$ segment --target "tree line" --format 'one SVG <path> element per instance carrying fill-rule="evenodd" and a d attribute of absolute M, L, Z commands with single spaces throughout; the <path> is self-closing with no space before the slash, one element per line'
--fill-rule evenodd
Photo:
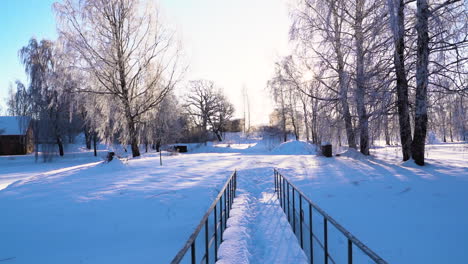
<path fill-rule="evenodd" d="M 398 141 L 401 146 L 404 161 L 412 159 L 419 165 L 424 165 L 425 147 L 428 131 L 437 134 L 444 142 L 461 140 L 466 141 L 468 136 L 468 116 L 466 106 L 468 102 L 468 14 L 462 0 L 298 0 L 293 2 L 291 15 L 290 42 L 294 49 L 292 54 L 279 59 L 275 64 L 275 72 L 268 85 L 276 105 L 273 120 L 285 134 L 291 130 L 297 139 L 302 131 L 304 138 L 318 144 L 323 141 L 336 141 L 339 145 L 343 141 L 351 148 L 359 149 L 362 154 L 370 155 L 369 149 L 373 141 L 382 139 L 389 145 Z"/>
<path fill-rule="evenodd" d="M 7 103 L 9 115 L 32 116 L 36 140 L 36 154 L 39 144 L 57 144 L 60 156 L 64 155 L 63 143 L 72 142 L 77 134 L 84 133 L 87 149 L 93 145 L 95 156 L 97 142 L 118 143 L 125 147 L 129 145 L 133 157 L 140 156 L 140 145 L 160 149 L 161 145 L 181 141 L 191 141 L 208 140 L 214 135 L 220 140 L 234 112 L 234 108 L 213 81 L 197 80 L 189 82 L 186 95 L 176 97 L 175 88 L 181 84 L 186 68 L 181 61 L 181 49 L 174 32 L 168 29 L 160 19 L 158 8 L 145 1 L 131 0 L 65 0 L 52 5 L 56 14 L 59 36 L 56 41 L 31 39 L 18 53 L 28 78 L 27 85 L 16 80 L 15 87 L 11 87 Z"/>

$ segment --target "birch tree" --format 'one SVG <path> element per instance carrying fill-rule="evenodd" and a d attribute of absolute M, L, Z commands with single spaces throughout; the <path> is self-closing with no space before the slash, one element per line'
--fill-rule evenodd
<path fill-rule="evenodd" d="M 133 157 L 140 156 L 139 146 L 138 125 L 142 123 L 144 114 L 156 108 L 173 88 L 179 79 L 180 75 L 178 60 L 179 49 L 172 33 L 165 29 L 158 15 L 158 9 L 144 4 L 137 0 L 66 0 L 61 3 L 56 3 L 54 7 L 57 14 L 60 34 L 79 55 L 76 61 L 76 67 L 91 74 L 96 84 L 80 90 L 102 96 L 99 103 L 115 104 L 114 111 L 103 112 L 113 116 L 114 122 L 110 129 L 114 132 L 120 131 L 119 141 L 123 144 L 130 144 Z"/>
<path fill-rule="evenodd" d="M 356 148 L 356 138 L 354 129 L 349 101 L 349 96 L 350 80 L 347 68 L 347 60 L 349 56 L 350 48 L 344 44 L 350 41 L 350 35 L 346 33 L 345 24 L 345 9 L 344 0 L 326 0 L 322 1 L 314 0 L 303 0 L 298 3 L 297 7 L 293 12 L 294 21 L 291 30 L 291 38 L 302 43 L 306 49 L 310 49 L 322 64 L 333 72 L 328 74 L 323 75 L 322 84 L 325 85 L 336 94 L 340 104 L 340 112 L 344 121 L 348 144 L 349 148 Z M 331 78 L 335 79 L 336 88 L 329 83 Z"/>

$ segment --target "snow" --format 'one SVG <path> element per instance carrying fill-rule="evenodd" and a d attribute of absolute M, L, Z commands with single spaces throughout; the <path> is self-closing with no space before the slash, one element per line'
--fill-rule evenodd
<path fill-rule="evenodd" d="M 310 146 L 304 142 L 288 142 L 275 147 L 270 141 L 257 139 L 236 139 L 225 144 L 193 145 L 190 153 L 163 156 L 163 166 L 159 166 L 159 154 L 148 153 L 139 158 L 104 163 L 101 157 L 95 158 L 91 152 L 78 149 L 62 158 L 57 157 L 50 163 L 35 163 L 33 155 L 0 157 L 0 231 L 0 260 L 11 263 L 168 263 L 184 244 L 228 177 L 236 168 L 238 172 L 238 191 L 220 250 L 220 263 L 304 263 L 306 259 L 273 193 L 273 168 L 277 168 L 324 210 L 374 251 L 390 263 L 459 263 L 468 258 L 466 247 L 468 243 L 468 192 L 468 144 L 430 144 L 427 149 L 427 166 L 422 167 L 400 162 L 399 149 L 395 147 L 383 147 L 371 149 L 372 157 L 362 158 L 352 155 L 327 158 L 310 154 Z M 345 250 L 332 252 L 339 263 L 346 254 Z M 331 237 L 330 248 L 341 243 L 339 238 Z M 104 149 L 99 156 L 105 155 Z"/>
<path fill-rule="evenodd" d="M 30 120 L 28 117 L 14 116 L 0 116 L 0 135 L 22 135 L 26 134 L 26 131 L 28 127 Z"/>
<path fill-rule="evenodd" d="M 258 164 L 251 159 L 249 169 L 244 169 L 239 180 L 238 196 L 235 200 L 224 236 L 225 241 L 221 245 L 219 255 L 221 259 L 217 262 L 223 264 L 230 263 L 234 264 L 253 263 L 308 263 L 307 258 L 297 242 L 297 240 L 281 208 L 271 185 L 271 169 L 267 166 Z"/>
<path fill-rule="evenodd" d="M 316 154 L 316 150 L 314 145 L 308 143 L 303 141 L 290 141 L 283 143 L 272 150 L 271 153 L 275 154 L 290 155 L 299 155 Z"/>
<path fill-rule="evenodd" d="M 281 165 L 285 174 L 314 201 L 346 228 L 378 254 L 390 263 L 459 263 L 468 258 L 466 247 L 468 243 L 468 206 L 467 202 L 468 196 L 468 144 L 445 144 L 429 145 L 427 149 L 427 166 L 421 167 L 410 161 L 402 163 L 399 148 L 391 147 L 372 149 L 374 157 L 364 158 L 360 155 L 346 155 L 327 160 L 307 157 L 303 159 L 304 166 Z"/>
<path fill-rule="evenodd" d="M 352 148 L 348 149 L 345 152 L 338 154 L 338 156 L 351 158 L 356 159 L 367 159 L 368 157 L 362 154 L 362 153 L 355 149 L 350 149 Z"/>

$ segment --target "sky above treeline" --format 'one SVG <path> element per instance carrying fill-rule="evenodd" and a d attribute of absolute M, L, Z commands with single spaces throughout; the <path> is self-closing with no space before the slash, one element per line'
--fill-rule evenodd
<path fill-rule="evenodd" d="M 222 88 L 236 108 L 236 116 L 242 117 L 243 113 L 242 87 L 246 86 L 250 100 L 252 124 L 268 123 L 268 117 L 274 107 L 265 84 L 273 73 L 274 62 L 281 56 L 288 55 L 288 31 L 290 23 L 287 0 L 240 0 L 230 1 L 208 0 L 157 0 L 165 24 L 176 31 L 180 39 L 188 68 L 184 82 L 178 87 L 178 94 L 184 93 L 185 81 L 197 79 L 211 79 Z M 51 5 L 57 0 L 2 0 L 0 4 L 0 40 L 2 44 L 0 51 L 0 105 L 4 113 L 6 109 L 5 100 L 8 94 L 9 84 L 14 85 L 15 80 L 28 81 L 18 57 L 18 50 L 27 44 L 30 38 L 55 40 L 57 38 L 55 16 Z"/>

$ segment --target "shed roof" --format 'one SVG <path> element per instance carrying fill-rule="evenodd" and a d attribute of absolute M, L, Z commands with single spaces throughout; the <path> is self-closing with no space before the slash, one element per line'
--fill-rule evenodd
<path fill-rule="evenodd" d="M 0 136 L 3 135 L 25 135 L 29 126 L 31 120 L 29 117 L 23 116 L 0 116 Z"/>

